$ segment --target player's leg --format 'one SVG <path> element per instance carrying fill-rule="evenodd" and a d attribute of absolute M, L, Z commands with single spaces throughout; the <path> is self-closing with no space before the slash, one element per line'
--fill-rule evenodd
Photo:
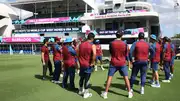
<path fill-rule="evenodd" d="M 75 67 L 70 67 L 72 68 L 69 68 L 70 82 L 70 88 L 73 90 L 75 90 L 75 86 L 74 82 L 75 76 Z"/>
<path fill-rule="evenodd" d="M 98 62 L 98 56 L 96 56 L 95 67 L 94 65 L 95 71 L 98 71 L 97 67 L 99 66 L 97 66 Z"/>
<path fill-rule="evenodd" d="M 46 62 L 43 66 L 43 75 L 42 79 L 45 80 L 46 79 L 46 75 L 48 66 L 48 62 Z"/>
<path fill-rule="evenodd" d="M 77 94 L 82 95 L 84 94 L 84 87 L 83 86 L 85 78 L 85 74 L 84 69 L 80 68 L 80 73 L 79 74 L 80 78 L 79 83 L 79 93 Z"/>
<path fill-rule="evenodd" d="M 92 97 L 92 93 L 89 92 L 89 82 L 91 75 L 91 73 L 85 73 L 85 80 L 84 85 L 85 91 L 83 97 L 86 98 Z"/>
<path fill-rule="evenodd" d="M 140 93 L 143 94 L 144 94 L 144 88 L 146 80 L 146 74 L 147 76 L 146 70 L 147 72 L 148 67 L 146 63 L 144 64 L 145 63 L 139 65 L 141 78 L 141 86 Z"/>
<path fill-rule="evenodd" d="M 171 62 L 170 66 L 171 78 L 173 78 L 174 74 L 173 76 L 174 70 L 174 62 L 175 56 L 173 56 Z"/>
<path fill-rule="evenodd" d="M 103 71 L 105 70 L 103 66 L 102 56 L 99 56 L 99 57 L 101 68 Z"/>
<path fill-rule="evenodd" d="M 54 80 L 54 83 L 58 84 L 62 83 L 59 81 L 60 71 L 61 67 L 60 66 L 61 62 L 59 61 L 55 61 L 54 64 L 55 70 L 54 71 L 52 83 Z"/>
<path fill-rule="evenodd" d="M 150 84 L 155 84 L 155 73 L 156 72 L 152 71 L 152 79 L 150 80 L 149 81 Z M 152 63 L 151 61 L 150 68 L 153 69 L 154 65 L 153 61 Z"/>
<path fill-rule="evenodd" d="M 68 73 L 68 68 L 64 68 L 64 70 L 63 81 L 62 86 L 63 88 L 67 88 L 68 87 L 67 83 L 69 72 Z"/>
<path fill-rule="evenodd" d="M 122 76 L 123 76 L 125 82 L 128 92 L 128 98 L 132 98 L 133 97 L 133 93 L 130 87 L 130 82 L 128 76 L 128 68 L 125 66 L 122 67 L 121 66 L 119 71 L 121 75 Z"/>
<path fill-rule="evenodd" d="M 170 79 L 170 72 L 169 68 L 170 66 L 170 62 L 166 61 L 164 61 L 164 66 L 163 64 L 165 75 L 165 80 L 162 80 L 162 82 L 169 83 L 170 82 L 169 77 Z"/>
<path fill-rule="evenodd" d="M 133 63 L 133 68 L 132 69 L 130 81 L 131 89 L 133 89 L 133 85 L 136 79 L 136 77 L 139 71 L 139 68 L 137 63 Z"/>
<path fill-rule="evenodd" d="M 154 62 L 156 63 L 153 63 L 153 70 L 155 77 L 155 83 L 151 85 L 153 87 L 160 88 L 159 78 L 158 69 L 158 62 Z"/>
<path fill-rule="evenodd" d="M 48 62 L 49 74 L 51 76 L 53 76 L 52 64 L 50 60 Z"/>
<path fill-rule="evenodd" d="M 108 73 L 108 79 L 107 77 L 106 87 L 104 92 L 102 92 L 101 96 L 105 99 L 109 98 L 107 96 L 109 88 L 110 87 L 113 75 L 115 74 L 117 70 L 116 67 L 112 66 L 110 66 Z"/>

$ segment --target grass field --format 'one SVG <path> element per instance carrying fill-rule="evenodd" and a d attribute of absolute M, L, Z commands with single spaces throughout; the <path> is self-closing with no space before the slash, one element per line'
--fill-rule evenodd
<path fill-rule="evenodd" d="M 86 99 L 84 99 L 76 93 L 61 88 L 61 86 L 57 85 L 54 84 L 49 81 L 44 81 L 40 80 L 40 76 L 41 74 L 42 68 L 40 60 L 40 56 L 19 56 L 11 55 L 13 56 L 7 55 L 0 55 L 0 101 L 86 101 L 105 101 L 100 96 L 101 91 L 104 90 L 104 85 L 107 75 L 107 70 L 105 71 L 99 71 L 92 74 L 91 80 L 92 86 L 90 90 L 93 94 L 92 98 Z M 108 97 L 107 101 L 180 101 L 180 66 L 180 61 L 176 61 L 175 66 L 175 75 L 171 83 L 169 84 L 161 83 L 161 88 L 159 89 L 152 88 L 147 84 L 145 88 L 145 95 L 140 95 L 139 93 L 135 92 L 134 91 L 134 96 L 132 99 L 128 99 L 127 96 L 127 91 L 124 90 L 124 82 L 117 72 L 113 79 L 113 80 Z M 79 76 L 77 74 L 76 78 L 75 83 L 76 81 L 76 87 L 78 87 Z M 160 71 L 160 79 L 162 80 L 164 77 L 164 73 Z M 140 86 L 136 85 L 135 85 L 134 89 L 139 91 Z M 150 78 L 151 72 L 148 72 L 148 78 Z"/>

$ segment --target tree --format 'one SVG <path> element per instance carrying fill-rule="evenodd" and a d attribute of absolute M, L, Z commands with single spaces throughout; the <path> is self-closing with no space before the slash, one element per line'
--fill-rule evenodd
<path fill-rule="evenodd" d="M 171 38 L 180 38 L 180 33 L 178 34 L 174 34 L 176 35 Z"/>

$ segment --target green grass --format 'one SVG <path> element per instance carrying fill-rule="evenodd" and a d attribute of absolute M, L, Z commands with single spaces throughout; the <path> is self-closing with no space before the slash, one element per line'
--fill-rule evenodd
<path fill-rule="evenodd" d="M 49 81 L 43 81 L 39 79 L 39 75 L 41 75 L 42 69 L 42 68 L 40 60 L 40 56 L 19 56 L 11 55 L 13 56 L 7 55 L 0 55 L 0 101 L 86 101 L 105 101 L 99 95 L 99 94 L 103 89 L 104 91 L 104 85 L 107 75 L 107 70 L 105 71 L 100 71 L 93 73 L 91 79 L 92 87 L 90 90 L 93 94 L 92 98 L 86 99 L 84 99 L 76 93 L 68 91 L 63 89 L 58 85 L 53 84 Z M 161 88 L 159 89 L 151 88 L 148 84 L 145 88 L 145 95 L 141 95 L 135 92 L 133 98 L 128 100 L 127 95 L 127 91 L 124 90 L 124 82 L 117 72 L 113 79 L 113 80 L 108 97 L 107 101 L 180 101 L 180 91 L 179 93 L 180 87 L 180 62 L 176 60 L 175 67 L 175 76 L 170 84 L 161 83 Z M 76 78 L 75 83 L 76 81 L 76 87 L 78 87 L 79 76 L 77 74 Z M 160 72 L 161 76 L 160 77 L 161 81 L 164 77 L 164 73 Z M 135 85 L 134 89 L 139 90 L 139 86 Z M 148 77 L 150 77 L 151 72 L 149 70 Z"/>

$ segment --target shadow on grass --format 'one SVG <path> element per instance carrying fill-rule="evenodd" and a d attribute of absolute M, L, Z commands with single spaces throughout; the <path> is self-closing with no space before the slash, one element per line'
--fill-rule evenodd
<path fill-rule="evenodd" d="M 37 79 L 42 80 L 43 76 L 41 75 L 37 74 L 33 76 Z M 50 80 L 48 81 L 52 80 L 52 77 L 47 76 L 46 79 L 46 80 Z"/>
<path fill-rule="evenodd" d="M 61 84 L 58 85 L 63 89 L 67 91 L 72 92 L 76 94 L 78 94 L 78 90 L 79 92 L 78 88 L 70 88 L 70 84 L 68 82 L 67 87 L 63 87 L 63 86 L 62 82 Z"/>
<path fill-rule="evenodd" d="M 92 91 L 93 90 L 100 95 L 101 95 L 102 91 L 106 90 L 102 87 L 98 86 L 91 86 Z M 111 90 L 110 90 L 107 92 L 114 94 L 126 97 L 128 96 L 126 95 L 115 92 Z"/>

